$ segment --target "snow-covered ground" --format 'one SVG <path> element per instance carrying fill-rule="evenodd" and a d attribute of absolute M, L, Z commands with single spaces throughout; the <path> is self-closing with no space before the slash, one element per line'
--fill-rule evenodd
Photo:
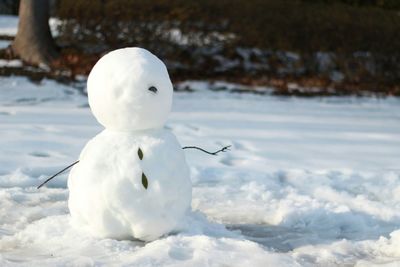
<path fill-rule="evenodd" d="M 11 41 L 5 40 L 0 40 L 0 49 L 3 49 L 8 47 L 11 43 Z"/>
<path fill-rule="evenodd" d="M 0 15 L 0 35 L 9 36 L 14 36 L 17 34 L 18 24 L 18 16 L 10 15 Z M 51 30 L 53 36 L 57 36 L 58 32 L 57 27 L 62 23 L 59 19 L 55 18 L 50 18 L 49 21 L 50 30 Z"/>
<path fill-rule="evenodd" d="M 354 266 L 400 266 L 400 99 L 342 98 L 283 98 L 266 95 L 242 94 L 203 90 L 175 93 L 173 111 L 167 125 L 177 136 L 183 146 L 194 145 L 213 150 L 225 145 L 232 145 L 231 151 L 217 156 L 210 156 L 194 150 L 185 150 L 191 170 L 194 187 L 192 207 L 194 212 L 186 220 L 186 225 L 180 232 L 149 243 L 132 240 L 96 239 L 70 226 L 67 204 L 68 192 L 66 185 L 67 174 L 61 175 L 40 190 L 35 188 L 40 182 L 77 159 L 85 143 L 102 129 L 91 114 L 86 97 L 75 89 L 46 80 L 39 83 L 33 83 L 22 77 L 0 78 L 0 84 L 0 262 L 0 266 Z"/>
<path fill-rule="evenodd" d="M 167 125 L 178 137 L 182 145 L 195 145 L 211 150 L 232 144 L 231 151 L 215 157 L 195 151 L 185 151 L 191 170 L 194 187 L 192 207 L 193 213 L 188 216 L 180 232 L 149 243 L 133 240 L 96 239 L 70 226 L 67 204 L 68 192 L 66 185 L 67 174 L 61 175 L 40 190 L 35 187 L 50 175 L 76 160 L 85 143 L 103 129 L 92 116 L 87 104 L 87 98 L 76 89 L 45 80 L 40 83 L 33 83 L 22 77 L 0 78 L 0 221 L 0 266 L 354 266 L 400 266 L 400 99 L 338 98 L 301 99 L 208 91 L 209 84 L 202 82 L 182 83 L 180 87 L 200 88 L 193 93 L 181 92 L 175 94 L 173 113 Z M 14 16 L 0 16 L 0 35 L 12 36 L 16 34 L 18 18 Z M 58 19 L 50 20 L 53 34 L 57 34 Z M 0 66 L 17 66 L 20 61 L 2 61 Z M 10 40 L 0 40 L 0 49 L 10 45 Z"/>
<path fill-rule="evenodd" d="M 10 36 L 14 36 L 17 32 L 18 20 L 18 16 L 8 15 L 0 15 L 0 35 Z"/>

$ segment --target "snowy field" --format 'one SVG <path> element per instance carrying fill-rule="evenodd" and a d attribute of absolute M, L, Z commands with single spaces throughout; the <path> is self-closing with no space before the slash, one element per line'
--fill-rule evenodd
<path fill-rule="evenodd" d="M 267 95 L 241 94 L 203 90 L 175 93 L 173 112 L 166 126 L 178 136 L 182 146 L 195 145 L 211 150 L 217 149 L 224 145 L 232 145 L 231 151 L 217 156 L 186 150 L 194 186 L 192 206 L 193 212 L 180 232 L 149 243 L 132 240 L 95 239 L 70 226 L 67 204 L 68 192 L 66 185 L 67 174 L 61 175 L 40 190 L 35 187 L 50 175 L 77 159 L 85 143 L 102 129 L 91 114 L 86 97 L 76 89 L 45 80 L 38 84 L 21 77 L 5 78 L 0 79 L 0 231 L 0 266 L 355 266 L 400 266 L 400 99 L 340 98 L 317 98 L 309 99 L 272 97 Z M 204 87 L 203 83 L 191 83 L 192 87 Z"/>
<path fill-rule="evenodd" d="M 17 32 L 18 22 L 18 16 L 10 15 L 0 15 L 0 35 L 9 36 L 15 36 Z M 58 34 L 57 29 L 58 25 L 60 25 L 61 21 L 55 18 L 50 18 L 49 23 L 50 29 L 52 33 L 53 36 Z"/>
<path fill-rule="evenodd" d="M 185 151 L 191 170 L 193 185 L 192 213 L 186 219 L 180 232 L 149 243 L 133 240 L 96 239 L 70 226 L 67 204 L 68 192 L 66 185 L 67 174 L 63 174 L 38 191 L 35 187 L 49 176 L 76 160 L 85 143 L 103 129 L 90 113 L 86 96 L 75 89 L 49 81 L 33 83 L 22 77 L 0 78 L 0 266 L 287 266 L 400 266 L 400 99 L 342 98 L 317 98 L 307 99 L 274 97 L 266 95 L 242 94 L 204 90 L 208 85 L 201 82 L 190 82 L 186 84 L 196 89 L 194 93 L 180 92 L 175 94 L 172 114 L 166 126 L 178 136 L 182 146 L 195 145 L 211 150 L 232 144 L 231 151 L 217 156 L 211 156 L 195 151 Z M 18 19 L 12 16 L 0 16 L 0 35 L 15 36 Z M 0 66 L 15 66 L 21 62 L 2 60 Z M 11 41 L 1 40 L 0 49 L 6 47 Z M 55 35 L 57 20 L 52 20 L 52 30 Z"/>

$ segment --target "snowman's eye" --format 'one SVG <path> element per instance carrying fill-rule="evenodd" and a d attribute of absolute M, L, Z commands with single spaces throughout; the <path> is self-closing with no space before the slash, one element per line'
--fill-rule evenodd
<path fill-rule="evenodd" d="M 156 87 L 152 86 L 148 88 L 148 90 L 154 93 L 157 93 L 158 89 Z"/>

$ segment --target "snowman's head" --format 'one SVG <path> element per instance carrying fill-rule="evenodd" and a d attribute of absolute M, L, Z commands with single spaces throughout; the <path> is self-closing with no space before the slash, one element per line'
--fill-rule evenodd
<path fill-rule="evenodd" d="M 99 122 L 108 129 L 122 131 L 131 131 L 158 128 L 163 126 L 171 109 L 173 88 L 166 67 L 162 61 L 147 50 L 140 48 L 125 48 L 113 51 L 102 57 L 94 66 L 89 75 L 87 85 L 89 104 L 94 115 Z"/>

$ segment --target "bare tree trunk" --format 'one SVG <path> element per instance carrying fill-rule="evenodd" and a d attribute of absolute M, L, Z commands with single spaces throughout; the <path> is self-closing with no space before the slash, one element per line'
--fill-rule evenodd
<path fill-rule="evenodd" d="M 19 8 L 19 20 L 18 31 L 11 48 L 13 53 L 18 56 L 24 61 L 31 64 L 36 65 L 44 64 L 50 66 L 59 55 L 57 48 L 51 34 L 48 22 L 49 18 L 49 0 L 21 0 Z"/>

